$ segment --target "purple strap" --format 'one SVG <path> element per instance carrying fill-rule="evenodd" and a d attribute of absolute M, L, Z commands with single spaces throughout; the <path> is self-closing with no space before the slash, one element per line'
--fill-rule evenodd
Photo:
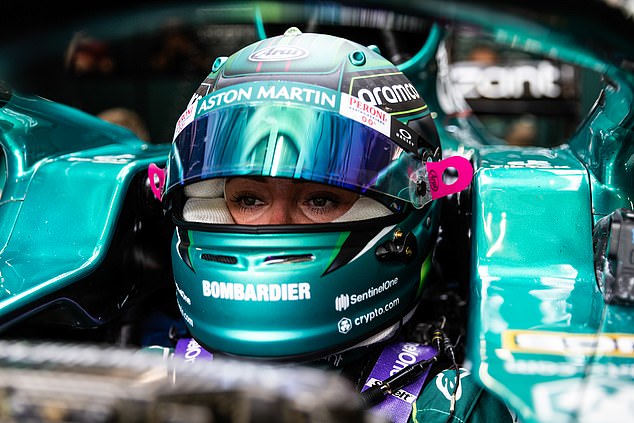
<path fill-rule="evenodd" d="M 437 353 L 433 347 L 414 343 L 399 342 L 387 345 L 383 350 L 368 378 L 362 391 L 364 391 L 378 382 L 385 380 L 403 368 L 423 360 L 429 359 Z M 414 382 L 390 394 L 380 403 L 373 407 L 373 410 L 386 415 L 394 423 L 403 423 L 407 422 L 412 411 L 412 405 L 418 397 L 429 371 L 428 367 Z M 183 338 L 178 340 L 175 348 L 174 355 L 182 358 L 187 362 L 192 363 L 199 359 L 208 360 L 213 360 L 213 354 L 202 347 L 192 338 Z"/>
<path fill-rule="evenodd" d="M 378 382 L 385 380 L 403 368 L 421 361 L 432 358 L 436 353 L 436 349 L 430 346 L 413 343 L 400 342 L 386 345 L 368 378 L 362 391 L 364 391 Z M 386 396 L 384 400 L 371 409 L 383 414 L 395 423 L 403 423 L 407 422 L 412 411 L 412 405 L 418 397 L 429 371 L 429 366 L 414 382 Z"/>
<path fill-rule="evenodd" d="M 177 341 L 177 343 L 174 351 L 174 355 L 183 358 L 185 362 L 192 363 L 199 359 L 208 360 L 213 360 L 213 354 L 205 349 L 197 343 L 197 341 L 192 338 L 182 338 Z"/>

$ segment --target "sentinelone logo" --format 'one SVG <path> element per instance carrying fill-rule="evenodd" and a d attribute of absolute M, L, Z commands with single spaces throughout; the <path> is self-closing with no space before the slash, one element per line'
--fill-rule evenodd
<path fill-rule="evenodd" d="M 371 287 L 366 291 L 360 294 L 342 294 L 335 298 L 335 307 L 337 311 L 344 311 L 350 306 L 364 301 L 388 290 L 392 287 L 398 284 L 398 277 L 393 278 L 395 279 L 385 281 L 378 286 Z"/>

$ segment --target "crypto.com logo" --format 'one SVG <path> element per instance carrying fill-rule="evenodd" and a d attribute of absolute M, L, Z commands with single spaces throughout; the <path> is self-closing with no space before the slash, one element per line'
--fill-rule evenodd
<path fill-rule="evenodd" d="M 345 317 L 338 322 L 338 331 L 343 334 L 347 333 L 351 330 L 353 325 L 352 322 L 349 318 Z"/>

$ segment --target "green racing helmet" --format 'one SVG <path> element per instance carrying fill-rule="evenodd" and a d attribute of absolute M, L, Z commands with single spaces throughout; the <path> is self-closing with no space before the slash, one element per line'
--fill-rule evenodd
<path fill-rule="evenodd" d="M 151 185 L 176 224 L 172 245 L 172 261 L 178 306 L 192 336 L 207 349 L 240 356 L 274 359 L 313 359 L 377 342 L 393 335 L 415 312 L 428 273 L 441 210 L 434 198 L 466 188 L 473 173 L 467 159 L 443 164 L 439 140 L 426 104 L 408 78 L 375 50 L 339 37 L 290 29 L 282 35 L 255 42 L 227 58 L 218 58 L 176 124 L 173 143 L 164 173 L 150 172 Z M 272 177 L 315 182 L 353 191 L 360 196 L 350 210 L 333 222 L 316 224 L 250 225 L 236 224 L 227 208 L 224 193 L 224 182 L 236 176 Z M 443 184 L 443 168 L 458 168 L 459 179 L 451 185 Z"/>

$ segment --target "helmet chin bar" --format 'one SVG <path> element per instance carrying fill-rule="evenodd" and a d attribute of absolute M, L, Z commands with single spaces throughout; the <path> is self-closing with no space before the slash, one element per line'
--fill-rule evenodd
<path fill-rule="evenodd" d="M 469 160 L 461 156 L 453 156 L 436 162 L 432 161 L 423 162 L 421 167 L 410 174 L 409 189 L 409 198 L 413 205 L 418 209 L 422 208 L 431 201 L 460 191 L 466 188 L 471 182 L 473 175 L 473 168 Z"/>

